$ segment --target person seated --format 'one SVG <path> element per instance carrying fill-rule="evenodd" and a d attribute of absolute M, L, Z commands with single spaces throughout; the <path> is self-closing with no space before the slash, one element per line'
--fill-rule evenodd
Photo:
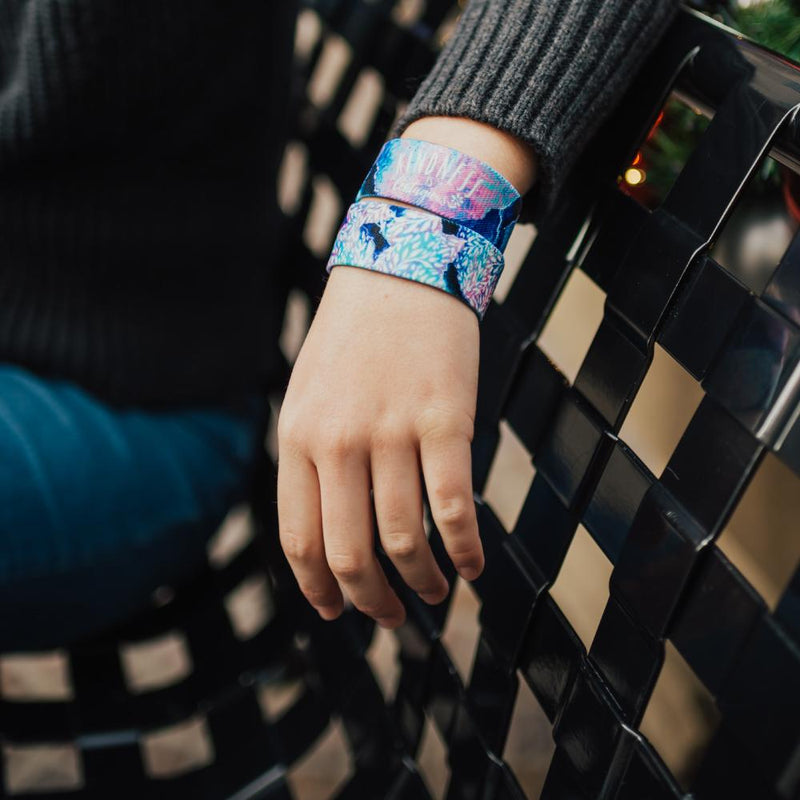
<path fill-rule="evenodd" d="M 263 436 L 266 392 L 283 380 L 278 340 L 293 265 L 285 261 L 275 184 L 285 139 L 295 4 L 198 0 L 62 0 L 3 0 L 0 52 L 0 227 L 0 650 L 59 646 L 96 633 L 146 607 L 157 586 L 179 584 L 200 568 L 208 541 L 232 504 L 246 495 Z M 289 384 L 279 424 L 279 522 L 282 543 L 304 594 L 326 620 L 341 614 L 344 589 L 357 607 L 389 628 L 401 624 L 405 612 L 375 560 L 370 512 L 373 492 L 382 544 L 409 585 L 430 603 L 442 600 L 448 588 L 423 538 L 422 479 L 449 555 L 464 578 L 475 579 L 483 565 L 470 485 L 470 451 L 478 369 L 478 315 L 451 292 L 393 276 L 336 264 Z M 499 174 L 520 196 L 536 186 L 535 213 L 550 208 L 578 152 L 615 104 L 677 8 L 677 0 L 470 0 L 453 35 L 395 132 L 407 140 L 448 148 Z"/>

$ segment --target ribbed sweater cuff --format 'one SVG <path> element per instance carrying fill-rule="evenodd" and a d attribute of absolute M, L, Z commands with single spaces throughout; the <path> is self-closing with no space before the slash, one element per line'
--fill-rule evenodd
<path fill-rule="evenodd" d="M 612 110 L 641 64 L 666 29 L 678 5 L 678 0 L 470 0 L 454 33 L 393 132 L 397 135 L 414 120 L 428 116 L 465 117 L 490 124 L 530 143 L 539 157 L 539 180 L 535 213 L 537 217 L 550 207 L 582 147 Z"/>

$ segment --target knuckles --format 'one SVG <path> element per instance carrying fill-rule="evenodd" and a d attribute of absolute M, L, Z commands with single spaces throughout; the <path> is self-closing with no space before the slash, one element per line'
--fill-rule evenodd
<path fill-rule="evenodd" d="M 289 561 L 302 565 L 309 565 L 320 560 L 323 557 L 318 546 L 309 538 L 281 528 L 279 537 L 283 551 Z"/>
<path fill-rule="evenodd" d="M 411 425 L 404 425 L 401 423 L 394 423 L 387 425 L 383 425 L 375 430 L 370 438 L 370 449 L 375 452 L 390 454 L 402 448 L 407 447 L 414 438 L 413 430 Z"/>
<path fill-rule="evenodd" d="M 471 415 L 463 411 L 458 411 L 452 408 L 431 406 L 417 416 L 414 427 L 420 440 L 428 439 L 433 440 L 460 439 L 464 438 L 471 442 L 474 435 L 474 421 Z"/>
<path fill-rule="evenodd" d="M 433 500 L 432 507 L 434 519 L 438 527 L 450 530 L 461 530 L 472 525 L 475 518 L 474 504 L 472 498 L 456 497 L 447 496 L 446 498 L 437 497 Z"/>
<path fill-rule="evenodd" d="M 357 582 L 364 578 L 368 571 L 369 565 L 369 559 L 354 552 L 349 553 L 331 554 L 328 558 L 328 563 L 331 570 L 335 576 L 344 583 L 353 582 Z"/>
<path fill-rule="evenodd" d="M 382 541 L 385 552 L 393 561 L 406 562 L 413 561 L 419 557 L 422 551 L 422 543 L 417 537 L 410 534 L 389 534 L 382 537 Z"/>
<path fill-rule="evenodd" d="M 362 453 L 368 450 L 364 420 L 355 420 L 352 424 L 336 423 L 326 423 L 315 413 L 289 414 L 281 413 L 278 420 L 277 431 L 279 450 L 289 454 L 310 457 L 316 462 L 325 462 L 335 463 L 345 461 L 354 455 Z"/>
<path fill-rule="evenodd" d="M 361 448 L 357 437 L 344 430 L 338 430 L 334 429 L 321 432 L 315 437 L 314 448 L 319 454 L 321 459 L 325 459 L 335 463 L 345 461 L 354 454 L 360 452 Z"/>
<path fill-rule="evenodd" d="M 298 449 L 305 438 L 305 430 L 306 426 L 303 421 L 302 417 L 296 414 L 290 414 L 285 408 L 282 408 L 277 421 L 276 431 L 280 449 Z"/>
<path fill-rule="evenodd" d="M 350 425 L 331 425 L 321 428 L 309 428 L 302 433 L 302 440 L 308 443 L 307 448 L 317 462 L 326 462 L 334 464 L 346 462 L 356 456 L 361 457 L 368 453 L 391 453 L 408 446 L 413 437 L 409 429 L 376 430 L 371 428 L 368 420 L 356 420 Z"/>
<path fill-rule="evenodd" d="M 307 410 L 300 412 L 294 409 L 281 411 L 277 424 L 277 435 L 280 448 L 291 453 L 308 454 L 316 461 L 340 462 L 368 452 L 391 454 L 420 440 L 420 429 L 410 420 L 399 420 L 375 425 L 360 412 L 344 419 L 326 420 L 323 415 Z M 431 426 L 426 426 L 427 435 L 443 438 L 454 437 L 463 438 L 467 435 L 464 425 L 456 422 L 451 419 L 449 423 L 444 422 L 434 430 Z"/>

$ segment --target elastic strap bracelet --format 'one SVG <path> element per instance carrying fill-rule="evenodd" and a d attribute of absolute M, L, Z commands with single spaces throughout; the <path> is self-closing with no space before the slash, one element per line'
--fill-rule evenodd
<path fill-rule="evenodd" d="M 397 276 L 436 287 L 457 297 L 471 307 L 482 320 L 504 265 L 503 255 L 495 246 L 471 229 L 424 212 L 377 201 L 363 200 L 350 207 L 333 247 L 327 267 L 329 273 L 334 266 L 358 267 Z"/>
<path fill-rule="evenodd" d="M 486 163 L 449 147 L 413 139 L 392 139 L 385 144 L 367 176 L 357 196 L 357 200 L 375 197 L 403 202 L 426 210 L 471 229 L 485 238 L 500 250 L 504 250 L 521 210 L 521 197 L 509 181 Z"/>

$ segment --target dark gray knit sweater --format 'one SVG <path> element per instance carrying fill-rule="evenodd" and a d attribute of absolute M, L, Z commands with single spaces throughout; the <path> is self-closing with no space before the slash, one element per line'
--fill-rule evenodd
<path fill-rule="evenodd" d="M 678 9 L 679 0 L 469 0 L 456 30 L 401 121 L 400 128 L 421 117 L 433 115 L 462 116 L 489 123 L 530 143 L 538 154 L 540 171 L 540 209 L 548 207 L 584 144 L 609 114 Z"/>
<path fill-rule="evenodd" d="M 0 361 L 21 364 L 41 374 L 72 380 L 114 403 L 156 406 L 213 401 L 257 387 L 277 362 L 278 271 L 292 268 L 276 259 L 270 226 L 275 222 L 274 178 L 282 145 L 294 4 L 287 0 L 0 0 Z M 458 30 L 408 111 L 406 121 L 425 115 L 459 115 L 487 121 L 530 142 L 540 155 L 546 196 L 551 196 L 581 146 L 609 111 L 675 9 L 677 0 L 470 0 Z"/>

